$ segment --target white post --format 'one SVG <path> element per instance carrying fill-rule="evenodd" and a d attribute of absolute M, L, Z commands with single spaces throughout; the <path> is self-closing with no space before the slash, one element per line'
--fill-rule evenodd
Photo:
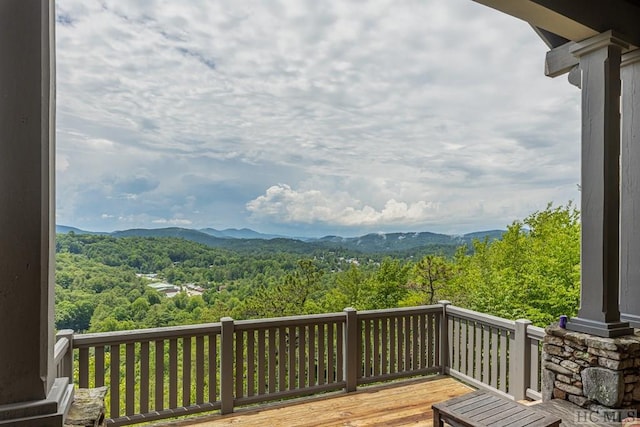
<path fill-rule="evenodd" d="M 640 166 L 640 49 L 624 54 L 621 65 L 622 95 L 621 165 L 621 191 L 620 280 L 620 303 L 621 319 L 629 322 L 632 327 L 640 328 Z"/>
<path fill-rule="evenodd" d="M 52 0 L 1 0 L 0 5 L 0 341 L 3 347 L 0 351 L 0 425 L 17 425 L 17 419 L 23 419 L 20 425 L 46 426 L 62 425 L 64 416 L 72 398 L 73 390 L 67 379 L 57 378 L 53 360 L 54 337 L 53 292 L 54 288 L 55 212 L 54 200 L 55 106 L 54 22 L 55 8 Z"/>
<path fill-rule="evenodd" d="M 233 369 L 234 349 L 234 320 L 228 316 L 221 319 L 221 345 L 220 372 L 221 378 L 220 382 L 221 396 L 221 414 L 225 414 L 232 413 L 234 406 L 234 373 Z"/>
<path fill-rule="evenodd" d="M 357 382 L 360 365 L 358 344 L 359 324 L 357 316 L 357 311 L 353 308 L 345 308 L 344 311 L 346 316 L 346 320 L 343 335 L 344 360 L 343 365 L 344 373 L 344 377 L 346 381 L 346 392 L 352 392 L 357 390 Z"/>
<path fill-rule="evenodd" d="M 451 304 L 450 301 L 442 300 L 437 302 L 443 306 L 442 313 L 440 320 L 440 328 L 439 333 L 440 337 L 439 354 L 439 359 L 441 367 L 441 374 L 446 374 L 446 369 L 450 367 L 449 356 L 449 334 L 448 325 L 447 306 Z"/>
<path fill-rule="evenodd" d="M 64 357 L 61 362 L 62 368 L 62 377 L 65 377 L 69 379 L 69 383 L 73 383 L 73 371 L 74 373 L 73 364 L 74 359 L 73 356 L 73 343 L 74 331 L 71 329 L 65 329 L 58 331 L 56 336 L 57 340 L 64 339 L 68 339 L 69 347 Z"/>
<path fill-rule="evenodd" d="M 582 181 L 581 208 L 582 237 L 581 244 L 581 296 L 578 316 L 568 322 L 567 329 L 605 337 L 625 335 L 634 333 L 627 322 L 620 322 L 619 297 L 620 169 L 620 68 L 622 49 L 629 46 L 610 30 L 577 44 L 572 52 L 579 60 L 582 73 L 582 154 L 581 177 Z"/>
<path fill-rule="evenodd" d="M 515 321 L 515 336 L 512 342 L 513 346 L 509 350 L 509 394 L 513 396 L 515 400 L 522 400 L 526 398 L 526 391 L 530 382 L 530 368 L 531 358 L 529 341 L 527 337 L 527 327 L 532 324 L 529 320 L 523 319 L 519 319 Z"/>

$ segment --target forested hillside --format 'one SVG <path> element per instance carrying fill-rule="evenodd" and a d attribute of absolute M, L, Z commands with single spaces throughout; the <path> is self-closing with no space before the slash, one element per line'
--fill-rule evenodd
<path fill-rule="evenodd" d="M 62 234 L 72 232 L 76 235 L 97 235 L 117 237 L 172 237 L 184 239 L 211 247 L 253 253 L 259 250 L 270 253 L 279 252 L 287 252 L 305 254 L 328 250 L 351 251 L 360 254 L 392 254 L 396 257 L 416 256 L 437 253 L 453 255 L 458 247 L 463 244 L 471 245 L 474 239 L 500 239 L 505 230 L 491 230 L 472 233 L 458 236 L 426 232 L 373 233 L 355 237 L 327 236 L 320 238 L 299 238 L 279 236 L 259 233 L 249 229 L 235 229 L 217 230 L 210 228 L 198 230 L 176 227 L 149 229 L 130 229 L 112 232 L 93 232 L 57 224 L 56 231 Z"/>
<path fill-rule="evenodd" d="M 336 245 L 331 247 L 292 246 L 277 238 L 272 246 L 256 244 L 254 240 L 239 240 L 236 249 L 213 247 L 176 237 L 121 237 L 71 233 L 57 235 L 56 298 L 56 327 L 83 331 L 106 331 L 218 321 L 222 316 L 230 316 L 236 319 L 338 311 L 348 306 L 362 310 L 426 304 L 447 299 L 460 306 L 508 318 L 528 318 L 540 325 L 546 325 L 562 314 L 575 315 L 579 298 L 579 214 L 572 205 L 547 208 L 509 226 L 501 240 L 474 240 L 471 245 L 463 244 L 455 251 L 440 251 L 433 246 L 431 253 L 393 252 L 362 253 Z M 184 290 L 170 298 L 148 286 L 151 282 L 143 273 Z M 203 290 L 202 295 L 188 296 L 186 284 Z"/>

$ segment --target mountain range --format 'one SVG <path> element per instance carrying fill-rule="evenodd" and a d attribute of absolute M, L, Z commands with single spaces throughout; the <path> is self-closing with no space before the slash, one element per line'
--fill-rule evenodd
<path fill-rule="evenodd" d="M 106 235 L 114 237 L 167 237 L 182 238 L 209 246 L 237 250 L 262 248 L 266 249 L 305 252 L 320 248 L 341 248 L 364 253 L 414 252 L 424 249 L 430 252 L 436 252 L 440 249 L 450 253 L 457 247 L 465 244 L 470 245 L 474 239 L 482 240 L 486 238 L 490 240 L 501 238 L 505 230 L 492 230 L 470 233 L 462 235 L 451 235 L 427 232 L 372 233 L 356 237 L 327 236 L 319 238 L 299 238 L 268 234 L 264 234 L 247 228 L 239 229 L 232 228 L 221 230 L 207 228 L 199 230 L 175 227 L 154 229 L 132 229 L 110 232 L 94 232 L 57 224 L 56 233 L 64 233 Z"/>

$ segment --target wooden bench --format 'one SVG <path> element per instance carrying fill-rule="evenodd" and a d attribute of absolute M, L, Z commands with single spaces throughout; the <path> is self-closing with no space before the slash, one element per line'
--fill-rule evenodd
<path fill-rule="evenodd" d="M 486 391 L 477 391 L 432 405 L 433 413 L 433 427 L 443 427 L 445 422 L 453 426 L 491 426 L 498 427 L 502 426 L 517 427 L 557 427 L 562 422 L 560 418 L 547 414 L 530 407 Z"/>

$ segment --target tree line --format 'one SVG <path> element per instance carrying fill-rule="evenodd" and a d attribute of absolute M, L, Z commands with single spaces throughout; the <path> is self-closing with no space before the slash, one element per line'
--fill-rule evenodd
<path fill-rule="evenodd" d="M 226 316 L 241 319 L 341 311 L 347 306 L 361 310 L 430 304 L 446 299 L 459 306 L 511 319 L 526 317 L 541 327 L 551 323 L 561 314 L 575 315 L 579 304 L 580 260 L 580 232 L 579 211 L 570 203 L 562 206 L 550 206 L 519 221 L 514 221 L 499 240 L 475 240 L 472 245 L 461 245 L 453 255 L 444 253 L 379 255 L 363 254 L 339 248 L 320 250 L 302 256 L 299 252 L 252 250 L 236 251 L 211 247 L 177 238 L 114 237 L 93 235 L 58 234 L 56 244 L 56 327 L 93 332 L 212 322 Z M 148 280 L 135 273 L 156 273 L 158 278 L 176 285 L 194 284 L 206 289 L 201 296 L 189 296 L 184 291 L 170 299 L 149 287 Z"/>

